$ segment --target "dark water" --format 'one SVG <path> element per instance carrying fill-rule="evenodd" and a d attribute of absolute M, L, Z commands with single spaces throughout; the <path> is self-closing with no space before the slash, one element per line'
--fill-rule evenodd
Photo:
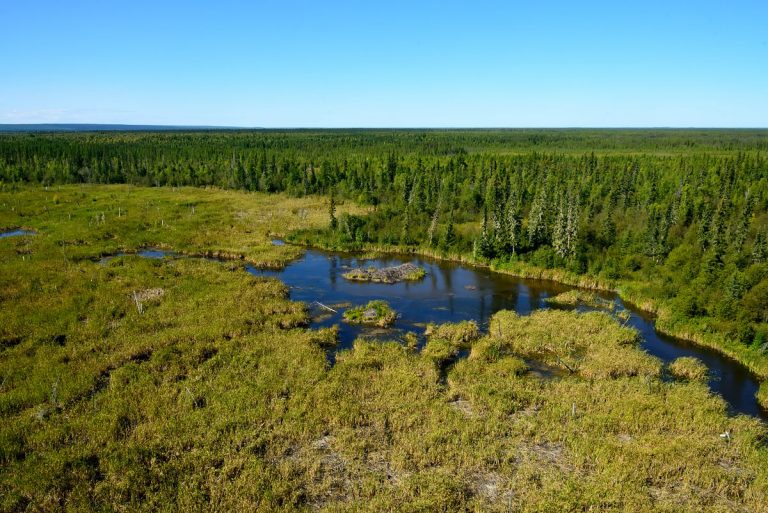
<path fill-rule="evenodd" d="M 19 229 L 0 233 L 0 238 L 3 238 L 17 236 L 31 235 L 35 235 L 35 232 L 24 230 L 17 230 Z"/>
<path fill-rule="evenodd" d="M 336 350 L 349 348 L 358 336 L 385 339 L 396 339 L 409 330 L 422 335 L 425 323 L 437 323 L 476 320 L 483 329 L 487 329 L 488 320 L 497 310 L 508 309 L 524 315 L 538 309 L 549 307 L 545 299 L 574 288 L 548 281 L 526 280 L 477 268 L 419 258 L 386 257 L 374 259 L 361 259 L 353 256 L 311 250 L 281 271 L 264 271 L 249 267 L 247 271 L 260 276 L 274 276 L 290 286 L 291 299 L 309 304 L 315 328 L 338 324 L 340 328 L 340 342 Z M 619 310 L 624 309 L 630 314 L 626 325 L 636 328 L 642 339 L 641 348 L 667 363 L 681 356 L 693 356 L 703 361 L 710 370 L 709 388 L 723 396 L 733 412 L 768 418 L 755 399 L 759 383 L 745 367 L 713 350 L 658 333 L 655 329 L 652 317 L 623 303 L 618 296 L 607 294 L 602 297 L 615 301 Z M 344 279 L 341 275 L 353 267 L 367 266 L 385 267 L 410 261 L 424 268 L 428 274 L 422 281 L 387 284 L 355 282 Z M 342 323 L 342 311 L 349 306 L 363 304 L 374 299 L 386 300 L 401 316 L 390 329 L 386 330 Z M 335 314 L 314 303 L 319 302 L 336 310 Z"/>

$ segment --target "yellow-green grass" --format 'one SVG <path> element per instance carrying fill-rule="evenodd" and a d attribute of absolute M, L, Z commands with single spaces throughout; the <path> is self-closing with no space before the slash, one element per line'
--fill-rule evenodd
<path fill-rule="evenodd" d="M 546 299 L 547 303 L 557 305 L 572 306 L 583 305 L 595 308 L 599 308 L 613 310 L 614 306 L 614 302 L 606 300 L 598 296 L 595 292 L 581 289 L 574 289 Z"/>
<path fill-rule="evenodd" d="M 574 330 L 569 325 L 573 318 L 569 312 L 557 311 L 538 311 L 528 316 L 519 316 L 513 312 L 504 311 L 496 314 L 490 323 L 489 331 L 502 346 L 500 350 L 538 361 L 587 378 L 601 378 L 627 376 L 659 377 L 661 370 L 660 361 L 637 348 L 638 335 L 634 330 L 617 326 L 609 314 L 594 312 L 581 315 L 580 330 Z"/>
<path fill-rule="evenodd" d="M 768 503 L 768 428 L 755 418 L 727 415 L 726 404 L 699 382 L 663 382 L 659 377 L 660 362 L 637 349 L 637 335 L 604 314 L 545 311 L 524 318 L 507 311 L 496 313 L 485 336 L 469 323 L 433 327 L 427 338 L 470 349 L 470 355 L 446 370 L 437 359 L 401 344 L 358 341 L 329 367 L 324 348 L 335 340 L 334 330 L 308 330 L 306 308 L 286 299 L 287 289 L 276 280 L 253 277 L 234 266 L 196 259 L 150 260 L 128 255 L 100 264 L 94 260 L 110 242 L 99 232 L 69 226 L 67 210 L 42 212 L 36 220 L 20 221 L 2 209 L 4 225 L 38 228 L 42 235 L 0 240 L 0 510 L 242 511 L 747 511 L 764 512 Z M 210 203 L 208 222 L 183 226 L 223 234 L 215 245 L 232 253 L 250 233 L 227 230 L 229 206 Z M 133 233 L 137 224 L 115 224 L 114 236 L 126 250 L 161 243 L 183 251 L 185 236 L 163 239 Z M 250 257 L 259 262 L 262 247 L 270 260 L 284 262 L 294 249 L 267 246 L 271 234 L 283 229 L 275 219 L 266 222 Z M 549 380 L 526 370 L 535 358 L 563 371 Z M 267 197 L 245 194 L 235 202 L 257 201 L 251 213 L 274 208 Z M 83 239 L 81 246 L 60 245 L 53 226 Z M 188 190 L 184 193 L 201 202 L 226 193 Z M 137 196 L 160 198 L 180 191 L 134 190 Z M 34 206 L 49 192 L 27 192 Z M 34 210 L 17 199 L 17 209 Z M 1 205 L 16 197 L 4 194 Z"/>
<path fill-rule="evenodd" d="M 62 261 L 89 259 L 120 252 L 133 252 L 146 247 L 166 248 L 185 254 L 241 260 L 263 267 L 280 267 L 300 254 L 303 249 L 288 245 L 274 245 L 271 240 L 284 236 L 292 230 L 303 227 L 322 227 L 328 224 L 328 199 L 320 197 L 301 198 L 215 189 L 179 188 L 143 188 L 126 185 L 71 185 L 42 188 L 24 187 L 17 190 L 7 185 L 0 189 L 0 230 L 21 227 L 38 231 L 37 236 L 9 239 L 2 242 L 31 252 L 27 259 L 35 259 L 38 248 L 53 249 Z M 338 212 L 364 213 L 362 209 L 350 204 L 338 205 Z"/>
<path fill-rule="evenodd" d="M 344 321 L 354 324 L 368 324 L 383 327 L 390 326 L 397 318 L 397 314 L 386 301 L 378 300 L 373 300 L 364 305 L 351 308 L 344 311 L 343 316 Z"/>
<path fill-rule="evenodd" d="M 679 357 L 669 364 L 669 370 L 672 375 L 677 378 L 692 381 L 707 381 L 709 373 L 705 364 L 700 360 L 694 357 Z"/>
<path fill-rule="evenodd" d="M 427 342 L 422 352 L 422 356 L 430 359 L 440 366 L 457 356 L 460 350 L 469 348 L 473 342 L 479 338 L 480 334 L 477 324 L 473 321 L 463 321 L 458 323 L 448 323 L 440 325 L 429 324 L 427 327 L 425 334 L 427 338 Z"/>
<path fill-rule="evenodd" d="M 756 395 L 758 401 L 761 406 L 768 412 L 768 382 L 762 382 Z"/>

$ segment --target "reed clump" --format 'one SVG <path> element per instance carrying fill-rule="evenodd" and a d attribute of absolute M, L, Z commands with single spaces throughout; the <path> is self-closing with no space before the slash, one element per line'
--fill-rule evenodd
<path fill-rule="evenodd" d="M 343 316 L 344 321 L 353 324 L 364 324 L 382 327 L 387 327 L 394 323 L 398 315 L 390 306 L 386 301 L 378 300 L 373 300 L 364 305 L 350 308 L 344 311 Z"/>
<path fill-rule="evenodd" d="M 692 381 L 699 381 L 706 382 L 709 376 L 708 368 L 706 366 L 702 361 L 694 357 L 680 357 L 671 362 L 668 367 L 671 374 L 677 378 Z"/>

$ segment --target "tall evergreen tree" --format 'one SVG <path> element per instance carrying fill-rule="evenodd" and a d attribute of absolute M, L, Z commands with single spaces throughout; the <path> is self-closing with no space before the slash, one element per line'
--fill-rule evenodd
<path fill-rule="evenodd" d="M 336 230 L 338 226 L 338 221 L 336 217 L 336 203 L 335 196 L 332 189 L 329 202 L 329 215 L 330 221 L 329 225 L 331 230 Z"/>

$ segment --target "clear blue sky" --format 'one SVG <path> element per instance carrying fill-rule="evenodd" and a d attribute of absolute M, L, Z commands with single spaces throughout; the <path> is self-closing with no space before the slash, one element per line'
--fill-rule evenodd
<path fill-rule="evenodd" d="M 80 1 L 0 0 L 0 123 L 73 122 L 298 127 L 653 126 L 768 127 L 768 0 L 593 2 L 588 1 L 460 2 L 207 1 L 199 2 L 116 0 Z"/>

